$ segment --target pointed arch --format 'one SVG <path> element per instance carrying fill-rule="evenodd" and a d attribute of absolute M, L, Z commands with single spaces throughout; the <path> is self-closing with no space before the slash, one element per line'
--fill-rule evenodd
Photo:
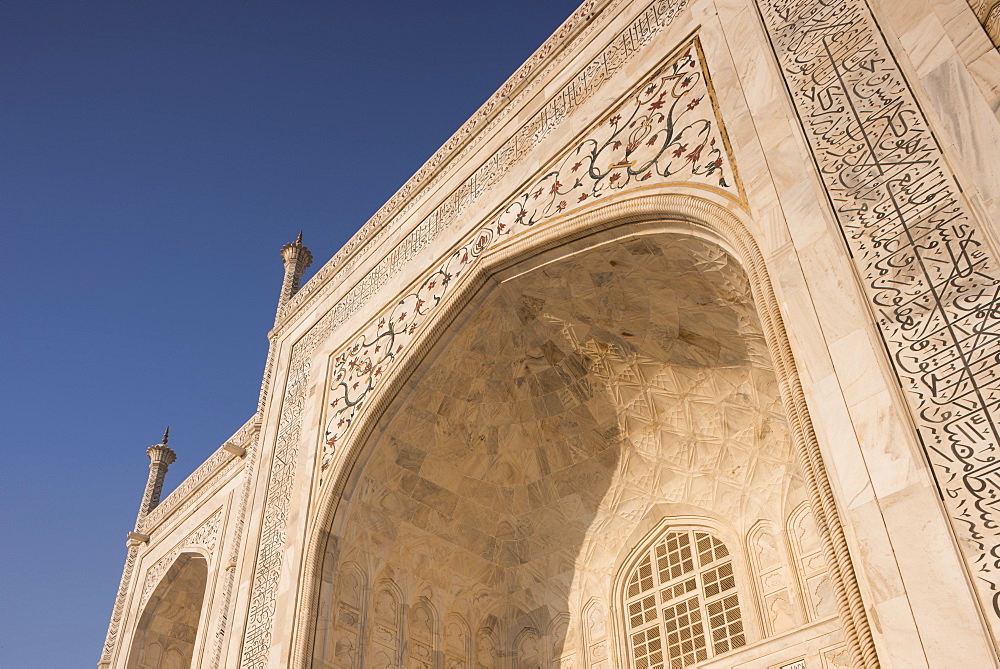
<path fill-rule="evenodd" d="M 747 554 L 754 580 L 758 608 L 765 636 L 769 636 L 789 630 L 802 622 L 797 611 L 788 579 L 785 556 L 775 525 L 767 520 L 759 520 L 749 531 L 747 537 Z"/>
<path fill-rule="evenodd" d="M 445 669 L 469 669 L 472 653 L 472 642 L 470 625 L 459 613 L 449 613 L 445 626 Z"/>
<path fill-rule="evenodd" d="M 546 629 L 545 638 L 545 667 L 557 667 L 575 664 L 575 659 L 577 654 L 576 631 L 571 625 L 572 621 L 568 613 L 563 612 L 553 618 Z"/>
<path fill-rule="evenodd" d="M 412 606 L 407 621 L 408 640 L 407 645 L 407 660 L 406 667 L 414 669 L 433 669 L 437 668 L 438 646 L 438 617 L 437 610 L 427 597 L 419 597 Z"/>
<path fill-rule="evenodd" d="M 496 669 L 501 658 L 501 654 L 502 650 L 497 632 L 493 627 L 483 626 L 478 632 L 476 638 L 476 669 Z"/>
<path fill-rule="evenodd" d="M 541 669 L 543 661 L 543 650 L 541 646 L 541 638 L 538 630 L 532 627 L 525 627 L 516 635 L 514 643 L 514 648 L 516 655 L 516 664 L 519 668 L 528 669 Z"/>
<path fill-rule="evenodd" d="M 626 564 L 618 583 L 616 598 L 621 607 L 621 624 L 630 666 L 669 666 L 681 669 L 724 654 L 747 644 L 742 609 L 745 605 L 746 587 L 740 588 L 731 550 L 711 527 L 674 523 L 664 520 L 659 530 L 640 546 Z"/>
<path fill-rule="evenodd" d="M 194 656 L 202 615 L 208 576 L 208 563 L 206 557 L 197 552 L 181 552 L 173 562 L 153 591 L 139 619 L 129 655 L 128 666 L 140 669 L 170 669 L 174 667 L 191 666 Z"/>
<path fill-rule="evenodd" d="M 365 665 L 374 669 L 393 669 L 402 665 L 401 629 L 402 625 L 402 594 L 398 586 L 389 578 L 383 577 L 378 581 L 373 589 L 372 596 L 369 631 L 369 643 L 365 655 Z"/>
<path fill-rule="evenodd" d="M 597 598 L 592 598 L 585 606 L 583 612 L 583 621 L 586 662 L 585 666 L 597 669 L 605 669 L 610 666 L 608 642 L 607 617 L 608 607 L 606 602 Z"/>
<path fill-rule="evenodd" d="M 833 593 L 851 653 L 869 667 L 877 663 L 872 637 L 837 507 L 809 415 L 788 340 L 762 254 L 747 229 L 729 206 L 689 194 L 647 192 L 611 201 L 560 222 L 559 226 L 542 227 L 529 236 L 485 253 L 444 305 L 422 326 L 422 332 L 366 401 L 366 411 L 356 418 L 355 425 L 323 483 L 317 514 L 311 518 L 307 551 L 303 566 L 303 595 L 293 652 L 293 666 L 302 667 L 315 632 L 313 611 L 317 600 L 315 584 L 323 567 L 323 546 L 319 536 L 333 523 L 338 502 L 369 436 L 394 400 L 395 395 L 452 322 L 491 277 L 512 269 L 520 262 L 561 246 L 576 250 L 593 247 L 597 241 L 663 233 L 688 235 L 715 243 L 736 257 L 747 274 L 793 439 L 816 516 L 823 550 L 829 561 Z"/>
<path fill-rule="evenodd" d="M 832 584 L 829 575 L 829 566 L 823 553 L 821 540 L 816 523 L 808 502 L 803 502 L 797 506 L 789 516 L 785 526 L 791 547 L 797 578 L 799 582 L 809 621 L 826 617 L 835 613 L 836 609 Z"/>

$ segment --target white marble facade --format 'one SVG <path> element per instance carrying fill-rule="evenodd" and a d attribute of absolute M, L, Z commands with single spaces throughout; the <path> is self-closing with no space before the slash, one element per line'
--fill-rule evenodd
<path fill-rule="evenodd" d="M 348 243 L 299 289 L 308 252 L 292 244 L 258 410 L 242 429 L 136 525 L 100 667 L 163 667 L 673 668 L 996 667 L 1000 632 L 1000 460 L 1000 234 L 1000 55 L 989 39 L 989 10 L 964 0 L 936 2 L 869 0 L 588 0 Z"/>

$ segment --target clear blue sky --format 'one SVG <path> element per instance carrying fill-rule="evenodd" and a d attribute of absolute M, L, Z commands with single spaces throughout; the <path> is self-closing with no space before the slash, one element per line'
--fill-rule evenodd
<path fill-rule="evenodd" d="M 0 559 L 0 669 L 92 667 L 99 657 L 125 555 L 124 533 L 131 529 L 147 472 L 146 446 L 157 441 L 167 423 L 178 458 L 166 481 L 170 490 L 253 413 L 281 276 L 278 249 L 301 229 L 320 266 L 432 154 L 574 9 L 577 0 L 412 3 L 406 2 L 120 0 L 0 0 L 0 225 L 3 231 L 0 297 L 4 324 L 0 364 L 0 511 L 4 538 Z"/>

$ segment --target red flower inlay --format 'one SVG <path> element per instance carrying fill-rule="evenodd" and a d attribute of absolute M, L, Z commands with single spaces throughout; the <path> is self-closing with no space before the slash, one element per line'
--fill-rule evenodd
<path fill-rule="evenodd" d="M 578 202 L 582 202 L 588 198 L 588 194 L 587 193 L 583 193 L 578 199 Z"/>
<path fill-rule="evenodd" d="M 615 183 L 621 177 L 621 173 L 619 172 L 615 172 L 615 173 L 611 175 L 609 179 L 610 183 Z"/>

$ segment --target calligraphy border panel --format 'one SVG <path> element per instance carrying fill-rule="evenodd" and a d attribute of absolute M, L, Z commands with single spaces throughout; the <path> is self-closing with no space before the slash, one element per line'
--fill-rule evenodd
<path fill-rule="evenodd" d="M 759 13 L 821 178 L 874 313 L 878 328 L 913 413 L 921 442 L 994 633 L 1000 630 L 1000 391 L 1000 273 L 992 253 L 923 112 L 865 0 L 756 0 Z"/>

